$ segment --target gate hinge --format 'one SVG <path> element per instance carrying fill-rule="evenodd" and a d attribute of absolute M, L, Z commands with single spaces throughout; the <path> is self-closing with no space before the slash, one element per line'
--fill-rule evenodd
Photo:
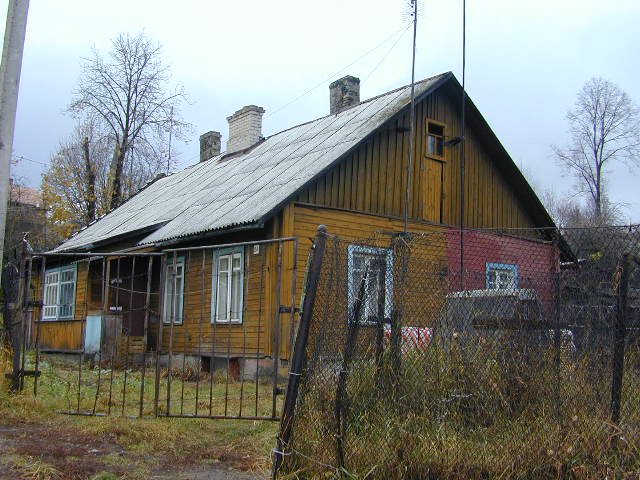
<path fill-rule="evenodd" d="M 292 313 L 292 310 L 290 306 L 282 306 L 282 304 L 279 308 L 279 313 Z M 296 313 L 300 312 L 300 310 L 297 306 L 296 308 L 295 306 L 294 311 Z"/>

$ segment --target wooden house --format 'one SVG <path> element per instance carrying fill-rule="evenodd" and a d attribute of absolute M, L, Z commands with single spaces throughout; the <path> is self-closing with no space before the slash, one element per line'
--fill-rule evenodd
<path fill-rule="evenodd" d="M 43 351 L 80 351 L 88 347 L 90 333 L 112 322 L 122 328 L 127 340 L 139 345 L 145 323 L 150 330 L 141 348 L 179 351 L 197 357 L 236 356 L 287 357 L 295 323 L 295 307 L 301 297 L 307 260 L 317 226 L 324 223 L 330 232 L 348 239 L 363 239 L 381 231 L 402 232 L 405 196 L 408 189 L 408 229 L 412 232 L 441 232 L 454 229 L 461 223 L 460 212 L 464 211 L 463 225 L 470 228 L 515 227 L 553 227 L 547 211 L 471 100 L 467 98 L 466 115 L 464 193 L 461 197 L 461 86 L 452 73 L 446 73 L 415 83 L 415 158 L 408 176 L 410 136 L 410 85 L 367 100 L 359 100 L 359 79 L 347 76 L 330 85 L 330 114 L 264 138 L 261 131 L 262 108 L 250 105 L 228 118 L 230 133 L 226 152 L 220 153 L 220 133 L 210 132 L 201 137 L 201 162 L 174 174 L 156 180 L 125 203 L 59 246 L 52 253 L 77 253 L 85 256 L 48 257 L 45 279 L 43 312 L 37 314 Z M 487 288 L 495 288 L 501 282 L 517 280 L 518 265 L 486 261 Z M 442 260 L 455 265 L 455 245 L 441 250 Z M 166 257 L 129 257 L 112 252 L 164 253 Z M 145 272 L 151 272 L 150 297 L 145 310 Z M 355 250 L 352 255 L 366 259 L 377 253 Z M 556 263 L 552 255 L 542 269 L 553 270 Z M 93 261 L 87 261 L 87 252 L 104 252 Z M 272 243 L 257 243 L 275 239 L 296 239 Z M 173 330 L 171 346 L 165 332 Z"/>

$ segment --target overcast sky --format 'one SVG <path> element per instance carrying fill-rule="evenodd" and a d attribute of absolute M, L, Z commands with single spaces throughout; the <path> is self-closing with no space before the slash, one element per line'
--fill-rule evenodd
<path fill-rule="evenodd" d="M 360 77 L 362 100 L 410 82 L 411 31 L 407 29 L 408 0 L 296 1 L 212 1 L 110 0 L 31 0 L 22 72 L 13 155 L 25 157 L 11 174 L 38 188 L 42 172 L 61 139 L 71 132 L 74 121 L 64 113 L 78 80 L 81 60 L 93 46 L 106 53 L 112 39 L 120 32 L 145 33 L 162 44 L 164 60 L 172 66 L 173 81 L 184 86 L 192 103 L 183 109 L 184 119 L 194 125 L 191 143 L 177 146 L 181 168 L 198 161 L 198 135 L 210 130 L 222 131 L 224 143 L 228 136 L 226 117 L 244 105 L 256 104 L 266 109 L 262 133 L 268 135 L 329 113 L 328 84 L 346 73 Z M 535 0 L 469 0 L 467 4 L 467 91 L 496 133 L 538 192 L 550 187 L 561 194 L 572 189 L 573 178 L 564 176 L 551 157 L 550 145 L 567 142 L 565 115 L 583 84 L 592 76 L 601 76 L 618 84 L 638 102 L 640 98 L 640 29 L 640 3 L 636 0 Z M 421 1 L 416 75 L 418 79 L 451 70 L 461 79 L 461 1 Z M 626 220 L 640 221 L 639 174 L 632 175 L 624 165 L 615 165 L 608 185 L 613 201 L 627 203 Z M 7 0 L 0 0 L 0 8 L 6 13 Z M 288 104 L 318 84 L 311 92 Z"/>

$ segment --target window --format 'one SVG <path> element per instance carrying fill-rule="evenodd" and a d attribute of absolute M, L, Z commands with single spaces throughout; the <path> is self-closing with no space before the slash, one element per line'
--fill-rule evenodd
<path fill-rule="evenodd" d="M 214 257 L 213 288 L 212 303 L 212 322 L 227 323 L 242 323 L 243 305 L 244 275 L 244 249 L 242 248 L 220 250 Z"/>
<path fill-rule="evenodd" d="M 183 319 L 184 289 L 184 257 L 177 257 L 174 270 L 173 258 L 168 259 L 165 279 L 164 306 L 164 323 L 182 324 Z"/>
<path fill-rule="evenodd" d="M 445 129 L 444 125 L 443 125 L 429 121 L 428 123 L 427 146 L 427 155 L 431 156 L 442 157 L 444 156 L 444 145 Z"/>
<path fill-rule="evenodd" d="M 348 296 L 349 310 L 353 307 L 361 285 L 363 277 L 366 273 L 364 302 L 361 309 L 360 322 L 364 324 L 374 324 L 378 322 L 379 315 L 378 308 L 384 304 L 383 322 L 389 322 L 391 316 L 393 288 L 393 259 L 391 249 L 350 245 L 348 249 Z"/>
<path fill-rule="evenodd" d="M 77 270 L 76 265 L 72 265 L 48 270 L 45 273 L 43 315 L 43 320 L 51 320 L 72 319 L 74 316 L 76 281 L 76 274 Z"/>
<path fill-rule="evenodd" d="M 518 269 L 517 265 L 512 264 L 490 263 L 486 263 L 486 289 L 512 290 L 518 288 Z"/>

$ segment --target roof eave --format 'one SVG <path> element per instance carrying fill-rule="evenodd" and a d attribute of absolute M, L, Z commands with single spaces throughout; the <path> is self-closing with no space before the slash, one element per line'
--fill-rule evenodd
<path fill-rule="evenodd" d="M 67 252 L 71 251 L 84 252 L 92 251 L 93 249 L 102 247 L 118 241 L 121 241 L 129 239 L 139 235 L 143 235 L 146 233 L 150 233 L 157 230 L 168 223 L 166 220 L 146 227 L 110 237 L 94 242 L 87 243 L 79 246 L 71 246 L 67 248 L 50 250 L 50 253 Z"/>
<path fill-rule="evenodd" d="M 185 235 L 155 242 L 147 243 L 139 243 L 139 247 L 150 246 L 158 248 L 162 248 L 186 242 L 202 240 L 209 238 L 242 231 L 255 230 L 264 228 L 264 222 L 260 221 L 246 224 L 206 231 L 190 235 Z"/>

